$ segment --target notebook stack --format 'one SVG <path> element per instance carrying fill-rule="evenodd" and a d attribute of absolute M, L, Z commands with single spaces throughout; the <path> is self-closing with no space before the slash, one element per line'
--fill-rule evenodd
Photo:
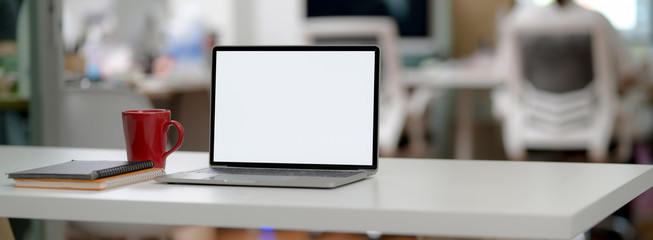
<path fill-rule="evenodd" d="M 119 161 L 83 161 L 73 160 L 68 162 L 18 172 L 8 173 L 8 177 L 15 180 L 15 187 L 30 188 L 74 189 L 89 190 L 101 190 L 151 180 L 166 173 L 160 168 L 153 168 L 154 164 L 152 161 L 141 161 L 137 162 Z"/>

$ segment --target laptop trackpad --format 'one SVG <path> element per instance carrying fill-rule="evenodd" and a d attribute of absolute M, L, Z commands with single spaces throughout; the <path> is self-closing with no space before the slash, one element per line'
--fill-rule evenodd
<path fill-rule="evenodd" d="M 236 183 L 246 183 L 267 182 L 286 182 L 296 178 L 292 176 L 268 176 L 246 175 L 220 175 L 211 177 L 207 178 L 208 179 L 227 182 Z"/>

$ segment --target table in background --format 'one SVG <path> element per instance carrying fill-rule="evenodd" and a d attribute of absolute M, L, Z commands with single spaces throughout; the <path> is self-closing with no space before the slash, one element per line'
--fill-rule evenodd
<path fill-rule="evenodd" d="M 585 231 L 653 185 L 653 166 L 644 165 L 570 163 L 416 159 L 380 159 L 378 174 L 372 178 L 331 190 L 308 189 L 160 184 L 152 181 L 101 191 L 14 188 L 12 179 L 0 178 L 0 217 L 64 220 L 162 224 L 167 225 L 195 225 L 243 228 L 273 227 L 278 229 L 351 232 L 379 231 L 383 233 L 457 237 L 569 239 Z M 125 150 L 0 146 L 0 168 L 5 173 L 78 159 L 97 160 L 125 159 Z M 169 155 L 167 173 L 201 168 L 208 166 L 208 152 L 177 152 Z"/>
<path fill-rule="evenodd" d="M 136 89 L 141 93 L 148 97 L 153 103 L 155 107 L 168 109 L 172 111 L 172 119 L 178 121 L 183 125 L 186 135 L 181 150 L 200 151 L 208 151 L 209 139 L 210 117 L 211 110 L 210 105 L 211 77 L 209 72 L 203 74 L 193 75 L 186 78 L 160 78 L 152 77 L 136 83 Z M 173 130 L 172 134 L 177 134 Z"/>
<path fill-rule="evenodd" d="M 454 158 L 459 159 L 472 159 L 474 150 L 473 143 L 474 134 L 473 130 L 474 126 L 473 106 L 474 102 L 474 89 L 492 89 L 503 84 L 502 79 L 496 77 L 493 71 L 493 65 L 492 56 L 479 56 L 479 57 L 462 60 L 457 60 L 436 64 L 428 64 L 408 73 L 407 79 L 409 79 L 407 85 L 425 88 L 431 88 L 435 90 L 450 89 L 458 89 L 459 93 L 456 106 L 457 120 L 458 120 L 455 131 L 455 141 Z"/>

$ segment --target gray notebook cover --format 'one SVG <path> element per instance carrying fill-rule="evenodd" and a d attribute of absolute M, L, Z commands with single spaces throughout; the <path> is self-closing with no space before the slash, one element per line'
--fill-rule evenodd
<path fill-rule="evenodd" d="M 125 161 L 87 161 L 73 160 L 68 162 L 22 171 L 9 173 L 7 174 L 9 178 L 20 179 L 64 179 L 87 180 L 93 180 L 106 177 L 122 174 L 153 167 L 153 161 L 137 161 L 133 162 Z"/>

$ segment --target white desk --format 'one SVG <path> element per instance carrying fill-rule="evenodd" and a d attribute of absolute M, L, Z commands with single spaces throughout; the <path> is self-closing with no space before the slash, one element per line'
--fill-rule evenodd
<path fill-rule="evenodd" d="M 102 191 L 28 189 L 12 188 L 13 180 L 0 178 L 0 216 L 22 218 L 186 225 L 201 225 L 243 228 L 273 227 L 281 229 L 358 232 L 375 230 L 390 234 L 413 234 L 433 236 L 569 239 L 586 230 L 653 185 L 653 165 L 633 165 L 489 161 L 413 159 L 380 159 L 380 171 L 375 177 L 332 190 L 186 185 L 165 185 L 153 181 Z M 4 173 L 77 159 L 125 159 L 123 150 L 16 147 L 0 146 L 0 168 Z M 169 156 L 168 172 L 194 169 L 208 165 L 208 154 L 199 152 L 177 152 Z"/>

